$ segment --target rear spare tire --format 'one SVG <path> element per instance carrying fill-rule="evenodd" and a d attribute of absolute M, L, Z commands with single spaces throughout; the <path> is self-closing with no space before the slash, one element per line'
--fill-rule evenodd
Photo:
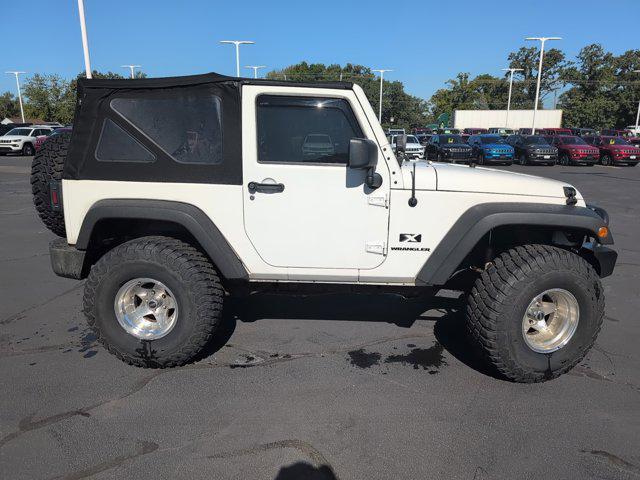
<path fill-rule="evenodd" d="M 602 324 L 604 312 L 604 294 L 598 275 L 589 263 L 574 253 L 548 245 L 526 245 L 511 249 L 498 256 L 476 281 L 468 298 L 467 313 L 468 328 L 486 358 L 500 374 L 512 381 L 528 383 L 552 379 L 572 369 L 584 356 L 594 343 Z"/>
<path fill-rule="evenodd" d="M 55 135 L 45 141 L 33 160 L 31 174 L 31 184 L 34 204 L 38 214 L 47 228 L 57 235 L 62 237 L 66 236 L 62 203 L 60 201 L 58 210 L 52 207 L 50 182 L 61 182 L 64 163 L 66 158 L 71 136 L 71 132 L 64 132 Z"/>

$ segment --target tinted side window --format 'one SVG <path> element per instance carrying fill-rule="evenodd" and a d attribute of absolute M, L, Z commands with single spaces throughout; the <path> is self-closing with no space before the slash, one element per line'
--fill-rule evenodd
<path fill-rule="evenodd" d="M 134 138 L 111 120 L 107 118 L 104 122 L 95 155 L 98 161 L 109 162 L 154 162 L 155 156 L 150 152 Z"/>
<path fill-rule="evenodd" d="M 258 162 L 299 163 L 318 163 L 347 164 L 350 139 L 364 137 L 348 102 L 343 99 L 327 98 L 262 95 L 257 98 L 257 126 Z"/>
<path fill-rule="evenodd" d="M 141 97 L 137 98 L 116 98 L 111 101 L 111 107 L 153 141 L 175 160 L 181 163 L 206 164 L 218 164 L 222 162 L 222 108 L 220 98 L 202 91 L 182 91 L 173 95 Z"/>

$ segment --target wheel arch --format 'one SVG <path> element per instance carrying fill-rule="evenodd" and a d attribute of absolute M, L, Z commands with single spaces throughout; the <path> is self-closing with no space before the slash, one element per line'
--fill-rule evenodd
<path fill-rule="evenodd" d="M 105 247 L 108 249 L 123 241 L 142 236 L 162 234 L 176 236 L 191 241 L 209 257 L 225 280 L 232 281 L 248 280 L 248 273 L 245 267 L 226 239 L 211 219 L 199 208 L 191 204 L 173 201 L 134 199 L 106 199 L 96 202 L 85 215 L 75 246 L 77 250 L 87 251 L 85 271 L 104 253 L 106 236 L 111 236 L 112 245 Z"/>
<path fill-rule="evenodd" d="M 490 261 L 498 252 L 492 246 L 499 245 L 500 235 L 507 231 L 503 247 L 509 248 L 524 243 L 546 243 L 567 248 L 575 244 L 575 234 L 598 239 L 597 233 L 600 227 L 607 226 L 607 221 L 590 208 L 550 204 L 520 203 L 509 203 L 501 202 L 475 205 L 466 211 L 456 222 L 442 239 L 429 257 L 416 276 L 416 285 L 444 285 L 458 271 L 463 267 L 466 259 L 473 254 L 477 257 L 485 256 L 484 262 Z M 604 245 L 613 244 L 613 238 L 610 232 L 607 237 L 598 241 Z M 517 238 L 527 238 L 527 242 L 517 242 Z"/>

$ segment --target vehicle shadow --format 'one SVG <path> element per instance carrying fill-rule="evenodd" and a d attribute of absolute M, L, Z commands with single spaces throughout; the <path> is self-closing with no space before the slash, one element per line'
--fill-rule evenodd
<path fill-rule="evenodd" d="M 465 304 L 464 299 L 453 296 L 437 296 L 429 295 L 407 298 L 392 294 L 339 294 L 305 295 L 258 293 L 244 298 L 229 297 L 226 299 L 220 328 L 202 353 L 202 358 L 212 355 L 224 346 L 231 338 L 238 322 L 253 322 L 274 319 L 286 319 L 302 321 L 312 320 L 319 321 L 330 320 L 390 323 L 402 328 L 409 328 L 417 321 L 434 322 L 434 334 L 438 343 L 455 358 L 469 367 L 483 374 L 499 378 L 481 357 L 473 341 L 468 337 L 465 326 L 464 309 Z"/>
<path fill-rule="evenodd" d="M 294 464 L 281 468 L 274 480 L 337 480 L 337 478 L 331 467 L 327 465 L 321 465 L 316 467 L 306 462 L 296 462 Z"/>

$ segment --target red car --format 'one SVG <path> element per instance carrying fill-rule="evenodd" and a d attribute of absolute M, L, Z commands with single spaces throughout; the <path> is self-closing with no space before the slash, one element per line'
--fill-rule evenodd
<path fill-rule="evenodd" d="M 583 138 L 572 135 L 546 135 L 546 140 L 558 149 L 559 164 L 564 165 L 576 164 L 583 165 L 592 165 L 598 163 L 600 156 L 600 150 L 596 147 L 588 144 Z"/>
<path fill-rule="evenodd" d="M 60 127 L 62 128 L 57 128 L 49 133 L 48 135 L 43 135 L 36 137 L 36 139 L 34 147 L 36 152 L 39 151 L 44 142 L 53 135 L 59 134 L 59 133 L 67 131 L 69 132 L 73 129 L 70 127 Z"/>
<path fill-rule="evenodd" d="M 640 160 L 640 148 L 633 146 L 622 137 L 608 136 L 591 136 L 582 138 L 589 144 L 599 148 L 600 154 L 600 160 L 603 165 L 625 164 L 626 165 L 635 166 Z"/>

